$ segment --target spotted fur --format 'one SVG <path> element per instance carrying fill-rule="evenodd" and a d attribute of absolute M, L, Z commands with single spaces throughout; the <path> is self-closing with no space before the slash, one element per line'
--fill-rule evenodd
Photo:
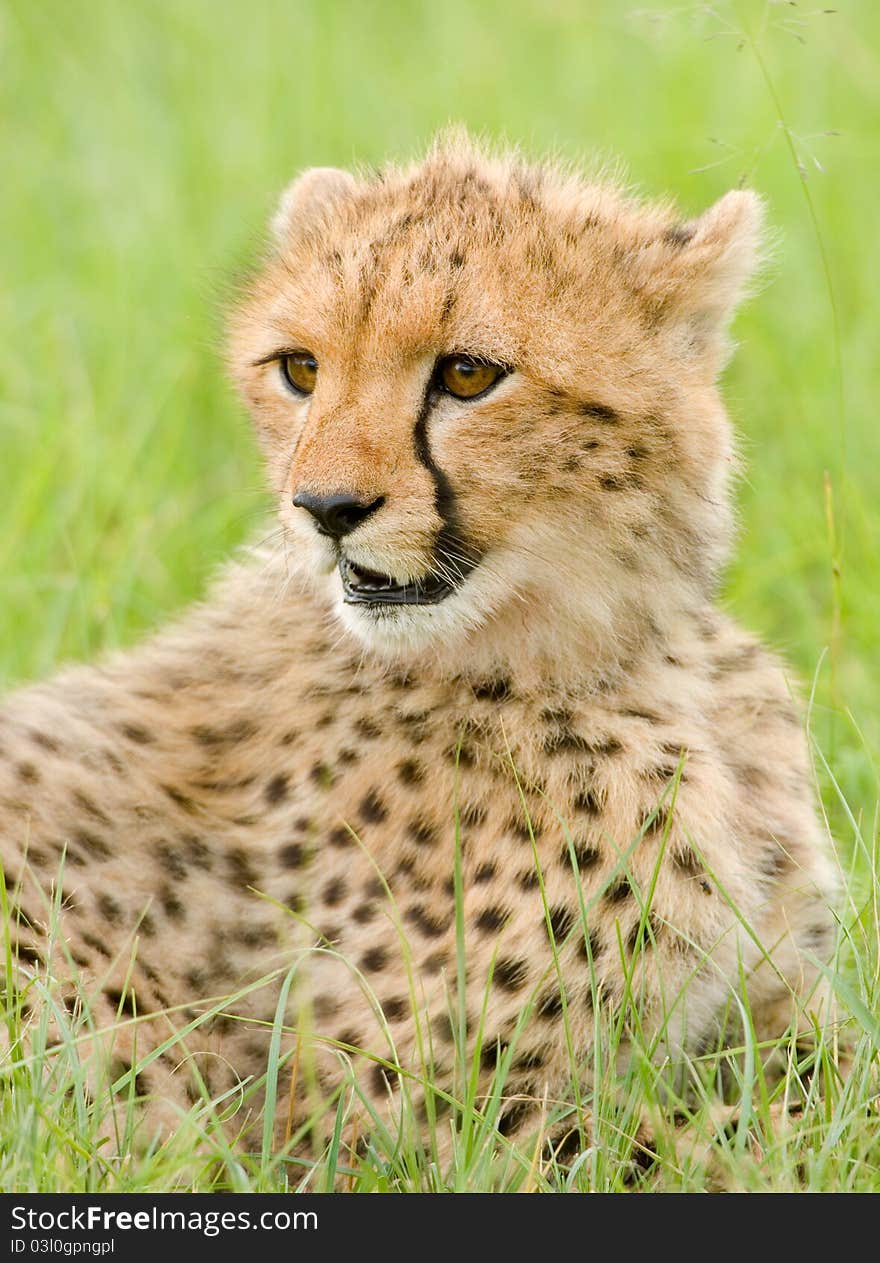
<path fill-rule="evenodd" d="M 395 1115 L 402 1069 L 418 1101 L 426 1041 L 440 1093 L 450 1090 L 456 1038 L 456 844 L 460 851 L 468 1048 L 482 1022 L 483 1088 L 512 1044 L 504 1134 L 529 1125 L 533 1101 L 565 1092 L 569 1041 L 587 1066 L 597 1018 L 618 1013 L 627 974 L 661 1058 L 712 1045 L 743 977 L 760 1038 L 823 1012 L 814 959 L 828 949 L 835 878 L 813 808 L 803 732 L 779 663 L 712 603 L 731 537 L 732 437 L 715 382 L 726 352 L 725 326 L 757 257 L 760 204 L 752 193 L 734 192 L 685 226 L 667 206 L 642 205 L 612 186 L 450 136 L 413 167 L 366 174 L 308 172 L 284 195 L 264 264 L 232 316 L 229 364 L 256 426 L 284 530 L 281 546 L 255 549 L 227 569 L 204 604 L 139 648 L 14 694 L 0 711 L 0 852 L 17 909 L 13 926 L 22 970 L 40 969 L 47 952 L 48 890 L 64 856 L 62 934 L 52 965 L 100 987 L 99 1019 L 138 1015 L 139 1056 L 217 998 L 269 977 L 186 1038 L 212 1093 L 263 1071 L 282 973 L 297 963 L 287 1022 L 316 1053 L 317 1086 L 330 1092 L 342 1075 L 340 1048 L 378 1110 Z M 450 579 L 452 593 L 434 606 L 346 605 L 336 564 L 339 548 L 357 565 L 414 584 L 434 572 Z M 480 356 L 508 372 L 484 398 L 460 402 L 432 388 L 435 361 L 455 351 Z M 346 493 L 381 506 L 336 546 L 294 498 Z M 186 1107 L 196 1092 L 184 1057 L 162 1056 L 141 1073 L 138 1091 Z M 292 396 L 277 368 L 283 350 L 308 349 L 320 365 L 314 395 Z M 116 1032 L 115 1055 L 131 1058 L 131 1025 Z M 442 1113 L 445 1097 L 432 1094 L 424 1115 Z"/>

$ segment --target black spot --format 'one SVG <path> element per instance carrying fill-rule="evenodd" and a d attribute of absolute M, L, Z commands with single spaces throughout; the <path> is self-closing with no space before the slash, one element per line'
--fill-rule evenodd
<path fill-rule="evenodd" d="M 621 476 L 610 474 L 604 474 L 598 477 L 599 484 L 604 490 L 617 491 L 624 489 L 626 485 L 625 481 Z"/>
<path fill-rule="evenodd" d="M 131 990 L 127 991 L 123 994 L 119 989 L 105 988 L 104 995 L 116 1011 L 126 1013 L 133 1017 L 145 1011 L 137 1005 L 136 996 Z"/>
<path fill-rule="evenodd" d="M 422 967 L 425 973 L 429 975 L 435 975 L 441 972 L 447 963 L 448 957 L 446 951 L 440 950 L 428 955 L 425 959 Z"/>
<path fill-rule="evenodd" d="M 171 887 L 164 885 L 159 889 L 158 895 L 160 904 L 167 917 L 171 920 L 176 921 L 182 921 L 185 917 L 185 908 Z"/>
<path fill-rule="evenodd" d="M 238 886 L 255 886 L 259 884 L 259 879 L 245 851 L 239 848 L 234 848 L 228 852 L 226 858 L 232 883 Z"/>
<path fill-rule="evenodd" d="M 345 826 L 340 826 L 333 829 L 327 836 L 327 840 L 330 845 L 337 848 L 344 848 L 352 846 L 354 842 L 351 832 Z"/>
<path fill-rule="evenodd" d="M 538 1001 L 536 1010 L 539 1016 L 546 1018 L 556 1018 L 562 1015 L 564 1007 L 562 997 L 558 988 L 544 994 Z"/>
<path fill-rule="evenodd" d="M 698 860 L 693 850 L 688 846 L 683 845 L 680 849 L 671 852 L 671 858 L 678 869 L 690 878 L 699 878 L 705 876 L 705 870 Z"/>
<path fill-rule="evenodd" d="M 432 1021 L 432 1032 L 441 1040 L 448 1043 L 455 1043 L 455 1033 L 452 1021 L 448 1013 L 443 1013 L 437 1015 Z"/>
<path fill-rule="evenodd" d="M 122 910 L 119 904 L 113 897 L 106 893 L 100 892 L 96 895 L 96 904 L 101 915 L 111 924 L 117 924 L 121 918 Z"/>
<path fill-rule="evenodd" d="M 691 241 L 695 233 L 695 227 L 685 224 L 679 224 L 671 227 L 664 231 L 663 236 L 664 242 L 676 249 L 681 249 Z"/>
<path fill-rule="evenodd" d="M 364 902 L 356 907 L 352 913 L 354 921 L 358 924 L 366 924 L 374 920 L 377 912 L 374 902 Z"/>
<path fill-rule="evenodd" d="M 495 702 L 507 701 L 511 694 L 510 681 L 503 677 L 498 677 L 477 682 L 473 686 L 473 692 L 475 697 L 480 700 L 489 700 Z"/>
<path fill-rule="evenodd" d="M 141 725 L 132 723 L 125 723 L 120 726 L 120 731 L 123 736 L 129 740 L 137 744 L 144 745 L 153 743 L 155 739 L 154 735 Z"/>
<path fill-rule="evenodd" d="M 761 874 L 772 880 L 776 880 L 792 866 L 792 859 L 777 842 L 772 841 L 769 846 L 763 853 L 759 862 L 759 867 Z"/>
<path fill-rule="evenodd" d="M 312 783 L 322 789 L 327 789 L 332 788 L 336 780 L 336 774 L 332 766 L 322 760 L 314 764 L 309 773 Z"/>
<path fill-rule="evenodd" d="M 531 1071 L 542 1068 L 545 1063 L 545 1056 L 539 1049 L 525 1051 L 517 1055 L 513 1061 L 511 1068 L 515 1071 Z"/>
<path fill-rule="evenodd" d="M 192 835 L 187 835 L 182 840 L 187 852 L 187 857 L 192 865 L 203 870 L 211 870 L 213 861 L 210 849 L 202 839 Z"/>
<path fill-rule="evenodd" d="M 597 816 L 601 814 L 601 805 L 595 792 L 591 788 L 578 793 L 573 800 L 573 805 L 575 809 L 591 816 Z"/>
<path fill-rule="evenodd" d="M 336 759 L 338 765 L 343 767 L 351 765 L 359 761 L 359 755 L 357 751 L 350 748 L 344 747 L 337 752 Z"/>
<path fill-rule="evenodd" d="M 481 1049 L 480 1058 L 481 1066 L 486 1070 L 492 1072 L 496 1070 L 500 1060 L 504 1055 L 509 1046 L 506 1040 L 496 1037 L 485 1041 Z"/>
<path fill-rule="evenodd" d="M 543 708 L 540 712 L 540 717 L 542 721 L 549 724 L 566 725 L 570 724 L 573 717 L 571 709 L 567 707 L 557 706 L 549 706 Z"/>
<path fill-rule="evenodd" d="M 16 770 L 18 777 L 26 783 L 31 784 L 39 783 L 41 776 L 39 771 L 33 763 L 28 762 L 24 762 L 17 765 Z"/>
<path fill-rule="evenodd" d="M 581 414 L 586 417 L 608 423 L 617 423 L 620 419 L 619 415 L 612 407 L 593 401 L 588 400 L 579 402 L 579 410 Z"/>
<path fill-rule="evenodd" d="M 609 903 L 616 904 L 621 902 L 629 897 L 632 893 L 632 889 L 629 881 L 626 877 L 620 877 L 605 891 L 604 897 Z"/>
<path fill-rule="evenodd" d="M 24 943 L 17 943 L 15 950 L 15 954 L 20 961 L 23 961 L 35 966 L 43 964 L 43 956 L 41 952 L 34 948 Z"/>
<path fill-rule="evenodd" d="M 533 890 L 539 886 L 539 877 L 537 869 L 531 868 L 520 873 L 517 878 L 518 885 L 524 890 Z"/>
<path fill-rule="evenodd" d="M 659 784 L 665 784 L 672 780 L 676 777 L 678 770 L 678 765 L 667 762 L 646 767 L 642 769 L 642 774 L 646 779 Z M 679 779 L 682 784 L 687 780 L 686 774 L 682 771 Z"/>
<path fill-rule="evenodd" d="M 533 1108 L 532 1103 L 524 1101 L 517 1101 L 506 1108 L 500 1116 L 497 1125 L 497 1129 L 500 1134 L 506 1137 L 517 1131 Z"/>
<path fill-rule="evenodd" d="M 583 873 L 595 867 L 601 858 L 601 852 L 590 843 L 583 841 L 574 841 L 573 847 L 574 854 L 578 869 Z M 562 849 L 561 858 L 564 866 L 571 866 L 571 855 L 567 845 Z"/>
<path fill-rule="evenodd" d="M 555 1161 L 561 1165 L 569 1165 L 583 1150 L 583 1141 L 577 1128 L 571 1128 L 557 1141 L 553 1140 L 553 1151 Z"/>
<path fill-rule="evenodd" d="M 408 759 L 399 764 L 397 770 L 398 778 L 404 785 L 417 785 L 421 783 L 424 774 L 424 770 L 421 764 L 414 760 Z"/>
<path fill-rule="evenodd" d="M 251 721 L 244 719 L 237 719 L 222 728 L 213 728 L 201 725 L 195 727 L 190 731 L 193 738 L 202 746 L 212 749 L 220 746 L 229 745 L 234 746 L 255 736 L 258 731 L 257 726 Z"/>
<path fill-rule="evenodd" d="M 502 958 L 497 961 L 494 977 L 503 989 L 512 992 L 520 989 L 526 980 L 529 970 L 528 963 L 524 960 L 512 958 Z"/>
<path fill-rule="evenodd" d="M 388 1095 L 390 1085 L 388 1076 L 384 1068 L 378 1064 L 374 1064 L 370 1071 L 370 1077 L 372 1081 L 374 1092 L 384 1098 Z"/>
<path fill-rule="evenodd" d="M 81 936 L 84 943 L 100 954 L 109 959 L 112 954 L 106 943 L 101 940 L 87 931 L 83 931 Z"/>
<path fill-rule="evenodd" d="M 197 807 L 193 800 L 176 787 L 171 785 L 161 785 L 160 787 L 167 797 L 185 812 L 189 814 L 193 814 L 197 811 Z"/>
<path fill-rule="evenodd" d="M 409 826 L 409 831 L 410 835 L 415 842 L 420 845 L 425 846 L 433 845 L 437 840 L 437 830 L 434 826 L 421 819 L 416 819 L 411 822 Z"/>
<path fill-rule="evenodd" d="M 279 737 L 278 744 L 283 747 L 288 747 L 294 744 L 299 739 L 299 733 L 295 730 L 288 730 Z"/>
<path fill-rule="evenodd" d="M 646 813 L 642 818 L 640 828 L 646 836 L 662 836 L 668 831 L 671 822 L 669 809 L 663 805 Z"/>
<path fill-rule="evenodd" d="M 487 809 L 481 804 L 471 803 L 463 806 L 460 811 L 460 819 L 463 824 L 468 827 L 474 828 L 481 824 L 485 819 L 487 814 Z"/>
<path fill-rule="evenodd" d="M 264 795 L 265 799 L 270 805 L 274 805 L 284 801 L 288 793 L 288 775 L 281 773 L 272 777 L 267 783 L 264 789 Z"/>
<path fill-rule="evenodd" d="M 367 970 L 374 971 L 380 971 L 385 968 L 388 960 L 387 953 L 384 947 L 380 946 L 374 946 L 366 951 L 361 960 L 361 967 Z"/>
<path fill-rule="evenodd" d="M 362 800 L 360 806 L 361 817 L 368 823 L 380 823 L 387 818 L 387 809 L 375 790 L 371 790 Z"/>
<path fill-rule="evenodd" d="M 527 820 L 513 817 L 508 823 L 506 827 L 510 834 L 522 842 L 531 843 L 532 837 L 536 839 L 540 838 L 542 831 L 540 823 L 532 819 Z"/>
<path fill-rule="evenodd" d="M 406 911 L 406 919 L 410 921 L 425 935 L 429 937 L 440 937 L 445 931 L 446 925 L 432 917 L 422 905 L 414 905 Z"/>
<path fill-rule="evenodd" d="M 74 832 L 72 840 L 86 851 L 92 859 L 99 861 L 106 861 L 112 854 L 110 847 L 102 838 L 89 830 L 79 829 Z"/>
<path fill-rule="evenodd" d="M 579 953 L 588 964 L 591 960 L 595 961 L 604 952 L 604 947 L 595 930 L 590 930 L 587 938 L 581 938 L 579 945 Z"/>
<path fill-rule="evenodd" d="M 401 725 L 406 729 L 404 739 L 410 744 L 418 744 L 422 742 L 427 734 L 426 713 L 420 711 L 416 712 L 397 712 Z"/>
<path fill-rule="evenodd" d="M 494 862 L 489 861 L 480 865 L 475 871 L 473 877 L 474 882 L 480 884 L 489 882 L 497 875 L 497 868 Z"/>
<path fill-rule="evenodd" d="M 357 733 L 366 740 L 372 740 L 381 736 L 382 729 L 377 722 L 367 716 L 362 716 L 356 720 L 354 726 Z"/>
<path fill-rule="evenodd" d="M 31 730 L 28 734 L 33 743 L 40 747 L 52 753 L 58 753 L 62 747 L 58 741 L 46 734 L 36 730 Z"/>
<path fill-rule="evenodd" d="M 475 925 L 481 930 L 487 932 L 496 932 L 501 930 L 510 918 L 509 910 L 498 907 L 491 906 L 481 910 L 475 919 Z"/>
<path fill-rule="evenodd" d="M 644 941 L 645 945 L 650 941 L 646 932 L 642 934 L 642 924 L 640 918 L 634 925 L 627 939 L 626 948 L 631 954 L 634 953 L 640 941 Z"/>
<path fill-rule="evenodd" d="M 339 1043 L 351 1046 L 353 1048 L 359 1048 L 361 1045 L 361 1037 L 359 1033 L 350 1028 L 347 1028 L 334 1037 Z"/>
<path fill-rule="evenodd" d="M 419 869 L 414 859 L 409 856 L 403 856 L 396 866 L 395 874 L 406 878 L 411 886 L 416 890 L 423 891 L 431 889 L 431 882 Z"/>
<path fill-rule="evenodd" d="M 72 796 L 76 805 L 94 819 L 105 825 L 110 825 L 111 821 L 108 815 L 87 795 L 81 791 L 75 791 Z"/>
<path fill-rule="evenodd" d="M 156 855 L 163 869 L 169 876 L 178 880 L 184 880 L 187 875 L 187 867 L 178 851 L 166 842 L 160 842 L 156 847 Z"/>
<path fill-rule="evenodd" d="M 287 843 L 280 848 L 277 853 L 280 864 L 285 868 L 294 869 L 302 868 L 308 861 L 309 855 L 306 849 L 301 843 Z"/>
<path fill-rule="evenodd" d="M 557 942 L 566 938 L 575 923 L 575 915 L 572 910 L 563 906 L 555 906 L 549 909 L 550 926 L 552 930 L 554 938 Z"/>
<path fill-rule="evenodd" d="M 337 1014 L 340 1006 L 339 998 L 325 993 L 315 997 L 314 1004 L 313 1004 L 315 1015 L 318 1019 L 323 1020 L 333 1017 Z"/>
<path fill-rule="evenodd" d="M 714 663 L 714 670 L 716 675 L 722 675 L 740 670 L 751 665 L 760 654 L 760 647 L 756 644 L 750 644 L 741 647 L 729 653 L 719 656 Z"/>
<path fill-rule="evenodd" d="M 735 776 L 747 789 L 758 789 L 769 779 L 766 770 L 753 765 L 735 763 L 731 765 Z"/>
<path fill-rule="evenodd" d="M 345 878 L 340 877 L 330 880 L 324 888 L 322 897 L 325 904 L 329 906 L 335 906 L 339 904 L 345 896 L 347 889 Z"/>
<path fill-rule="evenodd" d="M 804 936 L 804 946 L 817 950 L 827 950 L 832 931 L 832 926 L 827 923 L 820 923 L 809 927 Z"/>
<path fill-rule="evenodd" d="M 548 735 L 543 742 L 543 749 L 547 754 L 568 753 L 592 754 L 593 750 L 591 743 L 568 727 L 564 727 Z"/>
<path fill-rule="evenodd" d="M 409 1004 L 405 999 L 397 997 L 384 1000 L 381 1004 L 381 1008 L 387 1020 L 400 1020 L 409 1009 Z"/>
<path fill-rule="evenodd" d="M 464 739 L 448 747 L 445 753 L 448 760 L 455 766 L 469 768 L 474 766 L 476 760 L 474 750 L 472 745 Z"/>

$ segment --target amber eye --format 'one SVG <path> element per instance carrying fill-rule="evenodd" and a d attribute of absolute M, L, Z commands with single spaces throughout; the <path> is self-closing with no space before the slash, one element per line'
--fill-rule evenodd
<path fill-rule="evenodd" d="M 437 365 L 436 380 L 439 389 L 459 399 L 473 399 L 487 391 L 506 375 L 507 370 L 500 366 L 464 355 L 452 355 L 441 360 Z"/>
<path fill-rule="evenodd" d="M 316 384 L 318 368 L 318 363 L 314 356 L 308 351 L 296 351 L 280 356 L 281 372 L 287 384 L 297 393 L 307 395 L 314 391 Z"/>

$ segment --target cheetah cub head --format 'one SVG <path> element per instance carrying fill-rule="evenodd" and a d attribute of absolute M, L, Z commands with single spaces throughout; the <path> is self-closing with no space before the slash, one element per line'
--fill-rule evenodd
<path fill-rule="evenodd" d="M 682 223 L 669 206 L 640 204 L 606 182 L 589 182 L 553 164 L 528 164 L 514 154 L 490 154 L 459 134 L 443 138 L 418 165 L 361 176 L 334 169 L 308 170 L 283 194 L 266 263 L 232 318 L 231 357 L 234 374 L 255 421 L 284 526 L 288 559 L 360 642 L 388 656 L 471 654 L 488 642 L 559 650 L 574 636 L 581 654 L 616 647 L 672 612 L 704 601 L 724 558 L 731 525 L 727 486 L 732 463 L 731 433 L 714 383 L 726 353 L 725 327 L 757 257 L 760 203 L 752 192 L 730 192 L 699 218 Z"/>

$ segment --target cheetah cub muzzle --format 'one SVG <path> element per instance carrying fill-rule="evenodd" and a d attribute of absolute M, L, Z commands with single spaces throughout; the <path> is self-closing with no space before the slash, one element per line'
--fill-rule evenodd
<path fill-rule="evenodd" d="M 228 362 L 261 444 L 282 529 L 226 569 L 205 602 L 141 647 L 15 693 L 0 711 L 0 843 L 21 977 L 48 976 L 61 994 L 89 995 L 95 1027 L 89 1053 L 137 1076 L 145 1136 L 177 1124 L 194 1099 L 240 1093 L 236 1135 L 258 1127 L 270 1032 L 282 1021 L 282 1073 L 297 1082 L 278 1086 L 278 1140 L 318 1153 L 342 1092 L 350 1131 L 422 1125 L 446 1154 L 464 1066 L 478 1066 L 477 1107 L 496 1110 L 498 1145 L 562 1127 L 585 1134 L 597 1040 L 610 1039 L 621 1071 L 636 1045 L 673 1068 L 737 1035 L 729 1015 L 748 1011 L 759 1041 L 828 1020 L 819 962 L 829 952 L 836 873 L 814 811 L 804 735 L 781 665 L 713 603 L 731 537 L 732 434 L 716 385 L 727 351 L 726 326 L 759 255 L 760 200 L 734 191 L 693 221 L 562 169 L 482 149 L 454 133 L 414 166 L 371 174 L 308 170 L 284 194 L 261 269 L 232 313 Z M 178 1048 L 158 1050 L 176 1027 L 189 1026 Z"/>

